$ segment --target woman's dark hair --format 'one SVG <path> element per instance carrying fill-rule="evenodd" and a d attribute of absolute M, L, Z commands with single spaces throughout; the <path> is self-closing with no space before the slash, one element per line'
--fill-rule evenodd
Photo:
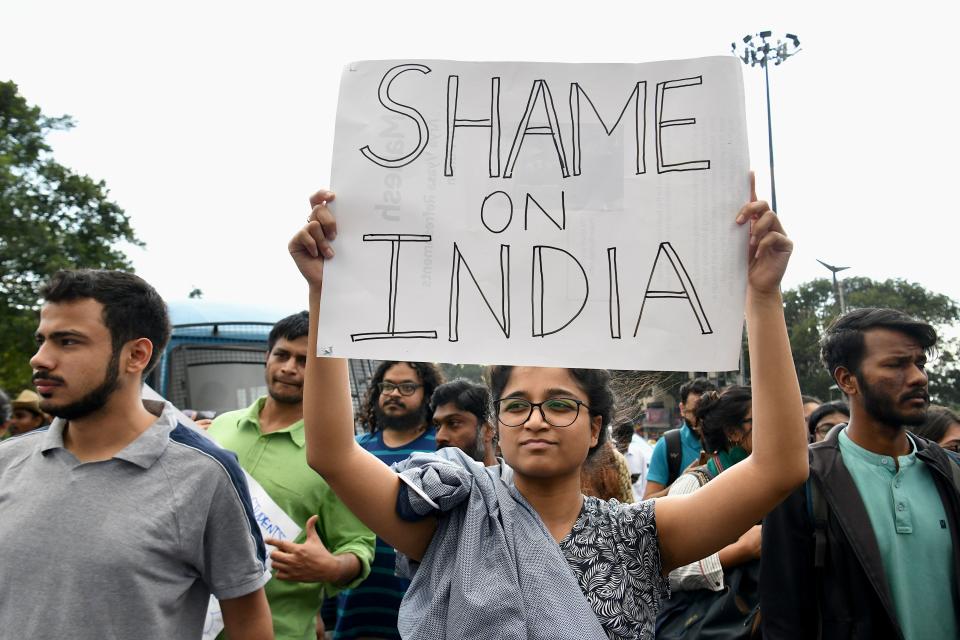
<path fill-rule="evenodd" d="M 372 433 L 381 429 L 377 423 L 377 410 L 380 393 L 379 386 L 388 370 L 396 364 L 407 364 L 416 372 L 423 386 L 425 415 L 426 421 L 429 425 L 432 421 L 433 410 L 429 401 L 437 387 L 444 383 L 443 374 L 435 363 L 402 361 L 381 361 L 370 380 L 364 401 L 360 412 L 359 421 Z"/>
<path fill-rule="evenodd" d="M 931 405 L 928 410 L 927 418 L 923 424 L 916 426 L 906 426 L 911 432 L 928 440 L 938 443 L 942 440 L 947 430 L 951 424 L 960 423 L 960 418 L 955 412 L 948 408 L 936 405 Z"/>
<path fill-rule="evenodd" d="M 169 339 L 171 329 L 166 304 L 152 286 L 134 274 L 119 271 L 82 269 L 84 270 L 62 270 L 55 273 L 49 281 L 41 287 L 39 293 L 46 303 L 68 303 L 91 298 L 103 306 L 103 321 L 111 336 L 114 357 L 118 357 L 121 349 L 126 342 L 141 338 L 148 338 L 154 347 L 149 363 L 141 375 L 146 376 L 157 363 Z"/>
<path fill-rule="evenodd" d="M 844 401 L 834 401 L 822 404 L 809 415 L 807 423 L 808 432 L 811 437 L 811 442 L 815 435 L 814 431 L 818 422 L 824 417 L 833 413 L 840 413 L 850 418 L 850 408 Z"/>
<path fill-rule="evenodd" d="M 595 369 L 569 368 L 567 369 L 587 396 L 587 403 L 590 416 L 601 416 L 602 422 L 597 444 L 590 448 L 588 457 L 592 456 L 594 452 L 606 442 L 610 425 L 615 411 L 615 397 L 610 386 L 610 375 L 607 370 Z M 509 380 L 513 366 L 501 365 L 493 365 L 488 368 L 487 375 L 493 400 L 500 398 Z"/>
<path fill-rule="evenodd" d="M 729 439 L 728 432 L 741 429 L 744 421 L 752 409 L 752 395 L 750 387 L 742 386 L 730 386 L 721 392 L 709 391 L 702 395 L 695 412 L 700 427 L 705 450 L 709 453 L 729 450 L 733 445 Z"/>
<path fill-rule="evenodd" d="M 821 359 L 833 380 L 837 368 L 842 366 L 859 378 L 861 365 L 865 354 L 864 332 L 874 329 L 885 329 L 900 332 L 914 339 L 928 356 L 933 353 L 938 337 L 935 329 L 930 325 L 898 310 L 886 308 L 862 308 L 850 311 L 836 319 L 826 330 L 821 339 Z"/>

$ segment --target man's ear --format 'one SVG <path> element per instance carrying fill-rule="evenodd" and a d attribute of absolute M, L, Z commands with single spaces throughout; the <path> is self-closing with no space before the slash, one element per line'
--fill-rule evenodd
<path fill-rule="evenodd" d="M 860 393 L 859 384 L 855 374 L 845 367 L 839 365 L 834 372 L 834 378 L 839 388 L 845 395 L 850 396 Z"/>
<path fill-rule="evenodd" d="M 121 356 L 121 368 L 126 373 L 141 373 L 149 365 L 153 352 L 153 343 L 146 337 L 133 340 L 127 343 L 124 347 Z"/>

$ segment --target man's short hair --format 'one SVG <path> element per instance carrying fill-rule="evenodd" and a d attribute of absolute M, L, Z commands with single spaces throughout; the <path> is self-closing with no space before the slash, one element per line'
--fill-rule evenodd
<path fill-rule="evenodd" d="M 103 321 L 110 334 L 114 354 L 118 354 L 123 345 L 129 341 L 141 338 L 148 338 L 153 346 L 153 353 L 142 375 L 146 376 L 157 363 L 169 339 L 171 330 L 166 304 L 153 287 L 136 275 L 122 271 L 82 269 L 78 270 L 62 270 L 55 273 L 47 283 L 42 286 L 39 293 L 46 303 L 67 303 L 91 298 L 103 306 Z"/>
<path fill-rule="evenodd" d="M 489 390 L 485 385 L 474 383 L 463 378 L 459 378 L 436 387 L 430 400 L 430 406 L 431 412 L 435 412 L 437 408 L 448 403 L 452 403 L 459 409 L 471 413 L 477 417 L 479 427 L 488 422 L 491 403 Z"/>
<path fill-rule="evenodd" d="M 295 340 L 307 335 L 309 330 L 309 315 L 307 311 L 302 311 L 286 317 L 278 321 L 272 328 L 268 336 L 267 346 L 268 346 L 267 352 L 271 353 L 277 341 L 282 338 L 291 341 Z"/>
<path fill-rule="evenodd" d="M 885 329 L 900 332 L 916 340 L 922 349 L 929 354 L 933 351 L 937 341 L 937 331 L 929 324 L 898 310 L 886 308 L 863 308 L 850 311 L 836 319 L 825 331 L 820 342 L 820 357 L 832 379 L 838 367 L 843 367 L 859 377 L 860 369 L 865 353 L 865 345 L 864 332 L 875 329 Z"/>
<path fill-rule="evenodd" d="M 692 393 L 699 395 L 703 395 L 706 391 L 715 391 L 719 388 L 707 378 L 699 377 L 688 381 L 681 386 L 679 391 L 680 397 L 680 402 L 686 403 L 689 395 Z"/>

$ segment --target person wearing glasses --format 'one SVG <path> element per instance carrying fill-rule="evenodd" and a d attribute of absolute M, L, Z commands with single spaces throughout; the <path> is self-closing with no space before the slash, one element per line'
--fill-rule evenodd
<path fill-rule="evenodd" d="M 705 450 L 710 452 L 704 465 L 688 470 L 670 486 L 667 496 L 691 494 L 704 484 L 748 457 L 753 449 L 752 397 L 750 387 L 732 386 L 720 392 L 709 391 L 702 395 L 696 411 L 696 418 L 700 427 Z M 679 568 L 669 574 L 671 588 L 675 590 L 687 590 L 706 589 L 718 591 L 724 589 L 723 570 L 760 558 L 760 525 L 752 527 L 734 543 L 707 557 Z"/>
<path fill-rule="evenodd" d="M 615 404 L 607 370 L 497 366 L 489 374 L 504 464 L 485 468 L 457 449 L 447 448 L 433 454 L 416 454 L 391 470 L 355 441 L 346 361 L 312 356 L 307 362 L 305 404 L 308 460 L 363 522 L 399 551 L 398 569 L 413 579 L 400 611 L 399 630 L 403 638 L 519 638 L 560 640 L 652 638 L 660 598 L 670 593 L 666 576 L 672 569 L 703 557 L 736 540 L 807 477 L 807 437 L 779 287 L 792 247 L 773 211 L 754 198 L 738 212 L 736 222 L 749 228 L 747 315 L 754 402 L 753 454 L 693 494 L 628 505 L 582 496 L 579 477 L 586 458 L 606 439 Z M 324 261 L 330 257 L 337 224 L 326 205 L 335 196 L 324 190 L 311 197 L 313 209 L 309 220 L 287 247 L 310 288 L 310 353 L 315 353 Z"/>
<path fill-rule="evenodd" d="M 907 427 L 912 433 L 939 444 L 942 448 L 955 454 L 960 454 L 960 416 L 949 408 L 937 405 L 931 405 L 927 413 L 927 417 L 924 423 L 920 425 Z"/>
<path fill-rule="evenodd" d="M 443 375 L 434 363 L 382 361 L 371 378 L 359 421 L 368 431 L 356 438 L 357 445 L 384 464 L 389 465 L 402 461 L 414 452 L 433 452 L 436 448 L 436 430 L 432 425 L 433 412 L 429 400 L 437 387 L 443 383 Z M 342 592 L 339 597 L 337 618 L 333 638 L 375 638 L 398 639 L 397 618 L 401 601 L 409 585 L 408 579 L 394 575 L 396 553 L 389 543 L 378 536 L 370 576 L 355 588 Z"/>
<path fill-rule="evenodd" d="M 704 637 L 713 634 L 717 637 L 755 637 L 759 626 L 755 608 L 758 603 L 756 580 L 758 576 L 761 541 L 761 526 L 756 524 L 734 542 L 706 557 L 671 571 L 669 578 L 672 594 L 671 599 L 662 605 L 657 624 L 657 638 Z M 708 391 L 701 396 L 696 411 L 696 417 L 707 456 L 706 463 L 687 470 L 669 487 L 668 496 L 689 495 L 746 459 L 753 452 L 753 430 L 752 395 L 750 387 L 731 386 L 721 391 Z M 708 609 L 691 629 L 689 625 L 692 613 L 700 610 L 699 602 L 703 597 L 702 590 L 721 592 L 730 588 L 738 602 L 739 616 L 728 608 L 723 617 L 717 617 L 715 608 Z M 722 602 L 723 595 L 717 594 L 715 602 Z"/>
<path fill-rule="evenodd" d="M 811 412 L 807 418 L 808 431 L 810 435 L 811 443 L 823 441 L 835 425 L 848 423 L 850 418 L 850 409 L 845 401 L 833 401 L 821 405 Z"/>

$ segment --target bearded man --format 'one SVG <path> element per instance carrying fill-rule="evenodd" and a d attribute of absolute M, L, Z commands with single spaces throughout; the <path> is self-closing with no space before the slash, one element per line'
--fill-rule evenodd
<path fill-rule="evenodd" d="M 232 455 L 179 422 L 172 404 L 140 400 L 143 378 L 157 362 L 171 333 L 166 306 L 155 290 L 138 276 L 117 271 L 59 271 L 39 293 L 45 299 L 36 333 L 37 353 L 30 359 L 41 411 L 56 417 L 52 424 L 0 443 L 0 540 L 29 539 L 29 544 L 0 546 L 0 628 L 19 637 L 43 640 L 122 638 L 157 639 L 201 637 L 211 593 L 220 600 L 225 628 L 231 639 L 273 638 L 270 615 L 263 587 L 266 581 L 264 547 L 242 471 Z"/>

